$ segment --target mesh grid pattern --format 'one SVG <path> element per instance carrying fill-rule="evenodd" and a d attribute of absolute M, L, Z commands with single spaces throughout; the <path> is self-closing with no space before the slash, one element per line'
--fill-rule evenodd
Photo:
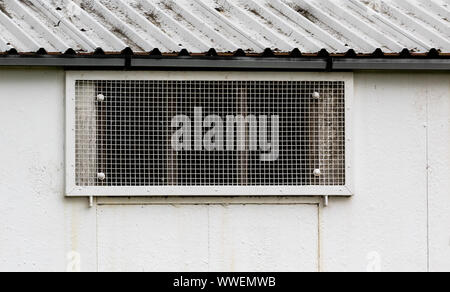
<path fill-rule="evenodd" d="M 76 84 L 76 186 L 308 186 L 340 186 L 345 184 L 345 82 L 287 81 L 132 81 L 90 81 L 78 80 Z M 314 96 L 315 92 L 320 93 L 320 97 Z M 99 94 L 105 99 L 98 99 Z"/>

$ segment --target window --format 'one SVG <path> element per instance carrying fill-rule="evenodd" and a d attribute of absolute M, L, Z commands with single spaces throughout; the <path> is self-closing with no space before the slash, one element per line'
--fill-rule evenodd
<path fill-rule="evenodd" d="M 201 73 L 197 72 L 177 73 L 68 73 L 67 84 L 67 167 L 68 195 L 131 196 L 180 196 L 337 195 L 351 195 L 350 166 L 350 106 L 352 86 L 352 74 L 284 73 Z"/>

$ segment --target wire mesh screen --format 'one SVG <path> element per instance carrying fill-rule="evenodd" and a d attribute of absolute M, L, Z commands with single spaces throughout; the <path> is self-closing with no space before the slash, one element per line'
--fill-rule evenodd
<path fill-rule="evenodd" d="M 76 81 L 76 185 L 81 186 L 310 186 L 340 186 L 345 184 L 345 82 L 271 81 L 132 81 Z"/>

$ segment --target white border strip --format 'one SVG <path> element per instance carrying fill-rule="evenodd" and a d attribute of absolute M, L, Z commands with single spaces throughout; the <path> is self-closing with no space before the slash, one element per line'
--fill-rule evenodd
<path fill-rule="evenodd" d="M 66 195 L 74 197 L 90 197 L 94 196 L 101 197 L 115 196 L 120 197 L 142 196 L 153 197 L 184 196 L 194 197 L 203 196 L 215 197 L 264 196 L 350 196 L 354 195 L 353 168 L 353 108 L 353 73 L 293 73 L 245 72 L 119 72 L 103 71 L 90 72 L 68 71 L 66 75 Z M 345 100 L 346 106 L 346 186 L 247 186 L 243 187 L 229 186 L 200 186 L 188 187 L 184 186 L 150 187 L 80 187 L 75 184 L 75 86 L 76 80 L 177 80 L 258 81 L 344 81 L 346 92 Z"/>

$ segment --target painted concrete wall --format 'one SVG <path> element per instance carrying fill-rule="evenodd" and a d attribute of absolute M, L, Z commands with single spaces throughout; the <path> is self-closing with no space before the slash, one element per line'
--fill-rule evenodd
<path fill-rule="evenodd" d="M 70 270 L 97 271 L 178 271 L 361 271 L 372 270 L 395 271 L 450 271 L 450 73 L 355 73 L 355 145 L 356 195 L 352 198 L 331 199 L 329 207 L 324 208 L 317 198 L 213 199 L 99 199 L 91 210 L 86 199 L 64 199 L 64 72 L 59 70 L 24 70 L 0 69 L 0 271 L 61 271 Z"/>

